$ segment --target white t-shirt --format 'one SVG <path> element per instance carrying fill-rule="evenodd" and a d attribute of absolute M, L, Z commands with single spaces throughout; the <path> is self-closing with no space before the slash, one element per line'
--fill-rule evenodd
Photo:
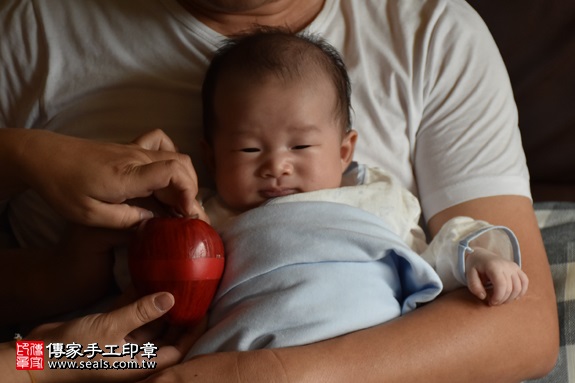
<path fill-rule="evenodd" d="M 463 0 L 326 0 L 323 10 L 307 29 L 322 35 L 341 52 L 351 76 L 354 128 L 360 133 L 355 156 L 357 161 L 386 169 L 421 200 L 424 216 L 428 219 L 441 210 L 466 200 L 493 195 L 510 194 L 529 196 L 529 178 L 517 123 L 517 114 L 508 77 L 496 46 L 486 27 L 475 11 Z M 126 142 L 153 128 L 163 128 L 182 151 L 191 155 L 202 183 L 209 179 L 200 154 L 201 120 L 200 92 L 202 79 L 212 53 L 224 37 L 200 23 L 174 0 L 117 1 L 113 0 L 63 0 L 43 1 L 3 0 L 0 12 L 0 126 L 48 129 L 65 134 L 102 140 Z M 12 201 L 11 224 L 22 242 L 41 245 L 56 239 L 50 213 L 26 194 Z M 47 222 L 45 233 L 38 235 L 38 222 Z"/>

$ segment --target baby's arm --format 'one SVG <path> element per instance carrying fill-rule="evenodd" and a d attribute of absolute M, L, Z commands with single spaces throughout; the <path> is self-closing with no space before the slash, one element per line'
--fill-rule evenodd
<path fill-rule="evenodd" d="M 468 217 L 455 217 L 446 223 L 421 255 L 437 271 L 444 285 L 444 291 L 450 291 L 462 286 L 467 286 L 470 291 L 480 299 L 488 299 L 489 305 L 496 305 L 509 302 L 524 295 L 528 286 L 528 280 L 526 275 L 521 269 L 521 258 L 518 242 L 513 232 L 505 227 L 492 225 L 486 222 L 472 219 Z"/>
<path fill-rule="evenodd" d="M 470 250 L 466 256 L 465 264 L 467 283 L 468 289 L 481 300 L 488 298 L 487 289 L 491 289 L 492 292 L 488 301 L 490 305 L 497 305 L 509 302 L 521 297 L 526 293 L 529 281 L 527 275 L 523 272 L 518 264 L 488 250 L 483 248 L 478 247 Z"/>

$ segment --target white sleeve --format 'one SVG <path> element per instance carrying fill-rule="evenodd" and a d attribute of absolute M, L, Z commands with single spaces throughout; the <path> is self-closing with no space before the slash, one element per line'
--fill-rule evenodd
<path fill-rule="evenodd" d="M 529 178 L 518 125 L 518 116 L 510 81 L 503 61 L 496 45 L 486 25 L 467 3 L 449 2 L 443 13 L 437 17 L 426 48 L 423 69 L 425 81 L 423 93 L 425 107 L 417 134 L 414 155 L 414 161 L 419 194 L 426 220 L 445 208 L 476 198 L 501 194 L 521 195 L 530 197 Z"/>
<path fill-rule="evenodd" d="M 521 267 L 521 259 L 518 241 L 513 232 L 505 226 L 495 226 L 483 221 L 477 220 L 467 217 L 455 217 L 447 222 L 433 239 L 428 247 L 421 255 L 436 271 L 443 282 L 445 291 L 449 291 L 467 284 L 465 272 L 465 254 L 473 248 L 484 248 L 510 261 L 514 261 Z"/>

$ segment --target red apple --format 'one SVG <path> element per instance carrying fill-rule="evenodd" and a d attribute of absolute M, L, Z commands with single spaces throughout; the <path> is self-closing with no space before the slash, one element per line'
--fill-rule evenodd
<path fill-rule="evenodd" d="M 224 269 L 224 246 L 217 232 L 208 224 L 201 220 L 193 218 L 156 217 L 143 222 L 140 226 L 130 247 L 128 259 L 130 272 L 134 286 L 140 294 L 148 294 L 161 291 L 168 291 L 174 295 L 175 305 L 167 314 L 168 321 L 175 324 L 193 325 L 203 318 L 207 311 L 215 293 Z"/>

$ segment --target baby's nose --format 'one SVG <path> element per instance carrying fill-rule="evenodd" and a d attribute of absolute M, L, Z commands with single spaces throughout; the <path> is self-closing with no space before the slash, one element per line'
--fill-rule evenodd
<path fill-rule="evenodd" d="M 265 178 L 279 178 L 279 177 L 292 174 L 293 170 L 293 167 L 287 156 L 278 155 L 274 156 L 269 156 L 264 163 L 261 169 L 261 175 Z"/>

